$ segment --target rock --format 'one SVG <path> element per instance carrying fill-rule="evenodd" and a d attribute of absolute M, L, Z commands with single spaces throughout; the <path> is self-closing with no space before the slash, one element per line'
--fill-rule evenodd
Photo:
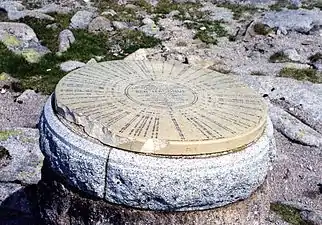
<path fill-rule="evenodd" d="M 90 64 L 88 65 L 92 64 L 96 64 L 98 62 L 94 59 L 96 58 L 92 58 L 85 64 Z"/>
<path fill-rule="evenodd" d="M 150 18 L 147 17 L 143 19 L 142 22 L 144 25 L 153 25 L 156 23 Z"/>
<path fill-rule="evenodd" d="M 0 178 L 0 183 L 8 183 L 31 184 L 37 184 L 41 177 L 40 173 L 41 171 L 43 156 L 39 148 L 39 133 L 37 129 L 23 128 L 19 128 L 12 130 L 2 130 L 0 133 L 0 145 L 7 149 L 10 155 L 11 159 L 8 165 L 4 167 L 0 168 L 1 177 Z"/>
<path fill-rule="evenodd" d="M 101 13 L 102 16 L 112 16 L 112 17 L 118 14 L 112 9 L 109 9 Z"/>
<path fill-rule="evenodd" d="M 283 52 L 287 58 L 293 61 L 299 61 L 301 60 L 301 56 L 298 53 L 296 49 L 287 49 L 283 51 Z"/>
<path fill-rule="evenodd" d="M 21 103 L 19 104 L 26 102 L 31 99 L 35 97 L 36 95 L 37 97 L 37 93 L 33 90 L 28 89 L 24 91 L 20 96 L 16 98 L 16 102 Z"/>
<path fill-rule="evenodd" d="M 171 17 L 180 15 L 180 11 L 176 10 L 174 10 L 170 12 L 167 16 L 168 17 L 170 17 L 171 19 Z"/>
<path fill-rule="evenodd" d="M 6 12 L 13 11 L 21 11 L 25 9 L 25 6 L 20 3 L 21 2 L 15 1 L 4 1 L 0 2 L 0 9 L 4 9 Z"/>
<path fill-rule="evenodd" d="M 66 30 L 61 31 L 59 35 L 59 52 L 61 53 L 67 51 L 70 47 L 71 44 L 75 42 L 75 38 L 73 34 L 69 29 L 64 29 Z"/>
<path fill-rule="evenodd" d="M 65 7 L 54 3 L 49 3 L 51 4 L 47 4 L 40 8 L 33 11 L 35 11 L 47 14 L 52 13 L 64 14 L 68 14 L 68 13 L 72 12 L 73 8 L 69 7 Z"/>
<path fill-rule="evenodd" d="M 275 129 L 277 130 L 293 141 L 298 142 L 302 144 L 311 146 L 318 147 L 322 146 L 322 134 L 320 134 L 316 131 L 303 123 L 293 116 L 286 112 L 282 109 L 278 107 L 271 105 L 269 109 L 271 119 L 273 123 Z"/>
<path fill-rule="evenodd" d="M 9 13 L 8 11 L 8 16 L 9 20 L 17 20 L 21 19 L 25 17 L 31 17 L 39 19 L 48 20 L 54 21 L 54 18 L 46 14 L 36 11 L 29 10 L 25 10 L 23 11 L 12 11 Z"/>
<path fill-rule="evenodd" d="M 146 34 L 148 36 L 153 36 L 157 34 L 160 30 L 160 28 L 156 25 L 154 23 L 152 24 L 147 24 L 140 27 L 137 29 L 139 30 Z"/>
<path fill-rule="evenodd" d="M 83 10 L 77 12 L 76 13 L 71 19 L 70 28 L 79 29 L 87 29 L 87 28 L 89 24 L 95 16 L 95 13 Z"/>
<path fill-rule="evenodd" d="M 124 60 L 148 60 L 147 55 L 147 50 L 145 49 L 138 49 L 138 50 L 124 58 Z"/>
<path fill-rule="evenodd" d="M 27 61 L 33 63 L 38 62 L 41 57 L 45 54 L 50 52 L 47 48 L 41 45 L 35 33 L 32 28 L 27 25 L 22 23 L 6 22 L 0 22 L 0 41 L 7 46 L 7 48 L 17 54 L 21 54 Z"/>
<path fill-rule="evenodd" d="M 128 29 L 129 27 L 129 26 L 126 22 L 116 21 L 112 21 L 112 23 L 113 27 L 117 30 L 124 29 Z"/>
<path fill-rule="evenodd" d="M 76 61 L 75 61 L 69 60 L 71 61 L 67 61 L 60 64 L 60 69 L 65 72 L 69 72 L 78 68 L 85 66 L 86 64 L 82 62 Z"/>
<path fill-rule="evenodd" d="M 315 211 L 306 210 L 301 212 L 300 213 L 301 217 L 304 221 L 310 223 L 308 224 L 317 225 L 321 225 L 322 223 L 322 212 L 320 211 L 321 212 Z"/>
<path fill-rule="evenodd" d="M 1 88 L 0 91 L 1 94 L 5 94 L 7 91 L 5 88 Z"/>
<path fill-rule="evenodd" d="M 231 22 L 233 19 L 233 14 L 231 10 L 226 8 L 221 7 L 217 7 L 214 5 L 210 3 L 206 3 L 203 7 L 199 9 L 199 11 L 207 13 L 210 20 L 217 21 Z"/>
<path fill-rule="evenodd" d="M 302 127 L 298 122 L 302 121 L 305 129 L 309 126 L 316 131 L 311 133 L 311 129 L 306 135 L 312 136 L 310 135 L 316 136 L 316 132 L 322 134 L 322 104 L 321 106 L 322 98 L 322 84 L 316 84 L 308 82 L 303 82 L 288 78 L 269 77 L 261 76 L 239 76 L 238 78 L 240 79 L 262 95 L 266 94 L 270 102 L 278 106 L 294 117 L 287 115 L 286 118 L 289 119 L 290 125 L 294 118 L 293 117 L 297 118 L 298 120 L 294 125 L 298 130 Z M 302 136 L 301 140 L 304 140 Z"/>
<path fill-rule="evenodd" d="M 0 216 L 1 224 L 6 225 L 23 225 L 38 224 L 37 219 L 37 200 L 36 189 L 35 185 L 30 185 L 24 186 L 19 184 L 13 183 L 0 183 Z"/>
<path fill-rule="evenodd" d="M 72 190 L 54 173 L 51 172 L 46 162 L 42 171 L 42 179 L 39 184 L 38 194 L 41 222 L 41 224 L 50 224 L 54 225 L 65 224 L 72 224 L 69 222 L 73 220 L 73 224 L 82 224 L 90 218 L 92 224 L 117 225 L 123 224 L 140 225 L 208 225 L 212 224 L 229 225 L 236 224 L 237 220 L 239 225 L 245 225 L 266 224 L 264 220 L 268 210 L 269 200 L 267 187 L 261 187 L 249 198 L 244 201 L 238 201 L 237 203 L 226 205 L 228 206 L 209 210 L 197 211 L 193 211 L 181 213 L 169 211 L 162 211 L 140 210 L 133 208 L 115 204 L 111 204 L 103 200 L 93 200 L 86 195 Z"/>
<path fill-rule="evenodd" d="M 97 17 L 91 21 L 88 27 L 88 31 L 92 33 L 107 32 L 112 31 L 114 30 L 110 21 L 106 18 L 102 16 L 98 16 L 100 17 Z"/>
<path fill-rule="evenodd" d="M 322 25 L 322 12 L 319 10 L 313 10 L 299 9 L 297 10 L 286 10 L 275 12 L 267 12 L 261 20 L 260 18 L 260 22 L 272 28 L 277 28 L 283 30 L 292 31 L 296 31 L 302 33 L 307 33 L 311 31 L 314 27 L 318 27 Z"/>

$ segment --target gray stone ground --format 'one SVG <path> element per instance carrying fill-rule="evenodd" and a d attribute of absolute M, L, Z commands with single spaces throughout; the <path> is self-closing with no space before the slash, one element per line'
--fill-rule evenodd
<path fill-rule="evenodd" d="M 321 144 L 322 126 L 322 84 L 298 81 L 288 78 L 277 78 L 279 71 L 283 68 L 309 68 L 322 71 L 322 60 L 312 63 L 307 58 L 322 50 L 322 11 L 316 8 L 312 10 L 303 9 L 297 10 L 286 9 L 279 12 L 265 12 L 267 4 L 275 2 L 271 0 L 252 0 L 243 2 L 261 3 L 256 7 L 263 7 L 263 12 L 246 14 L 241 21 L 234 19 L 230 9 L 215 6 L 211 3 L 205 3 L 200 10 L 209 12 L 209 17 L 215 19 L 224 18 L 226 30 L 237 40 L 232 42 L 226 37 L 220 37 L 217 45 L 207 45 L 193 38 L 196 31 L 187 29 L 182 22 L 172 17 L 178 12 L 172 12 L 153 23 L 146 18 L 142 23 L 141 30 L 162 40 L 162 46 L 151 49 L 140 49 L 137 54 L 128 56 L 128 59 L 147 59 L 176 60 L 198 66 L 207 67 L 237 76 L 263 96 L 270 107 L 270 113 L 274 124 L 277 147 L 277 158 L 269 179 L 272 194 L 271 201 L 290 202 L 300 208 L 304 218 L 317 218 L 313 224 L 320 224 L 318 218 L 322 209 L 322 195 L 318 185 L 322 183 L 322 148 Z M 33 215 L 35 204 L 33 200 L 34 186 L 40 176 L 38 168 L 42 157 L 39 155 L 37 125 L 39 116 L 47 96 L 30 91 L 24 93 L 16 92 L 9 88 L 11 80 L 3 77 L 0 70 L 0 147 L 7 149 L 10 154 L 0 160 L 0 224 L 34 224 Z M 78 13 L 78 17 L 84 16 L 84 21 L 78 20 L 70 25 L 97 30 L 105 30 L 118 29 L 131 26 L 124 22 L 114 21 L 90 20 L 97 16 L 93 7 L 86 7 L 85 2 L 69 1 L 61 1 L 61 5 L 47 4 L 52 1 L 39 1 L 44 7 L 34 10 L 28 10 L 21 3 L 13 1 L 0 1 L 0 8 L 8 12 L 9 18 L 32 16 L 40 19 L 50 12 L 70 12 L 76 9 L 87 10 L 89 13 Z M 23 32 L 18 38 L 24 41 L 18 50 L 31 47 L 37 50 L 44 50 L 31 30 L 21 25 L 16 26 L 30 33 Z M 253 29 L 255 23 L 262 23 L 272 28 L 273 32 L 265 36 L 256 34 Z M 273 63 L 269 61 L 270 56 L 277 52 L 284 52 L 290 62 Z M 267 222 L 270 225 L 278 224 L 283 225 L 289 224 L 272 212 Z M 304 5 L 306 1 L 289 1 L 295 6 Z M 7 40 L 9 45 L 17 39 L 0 36 Z M 72 41 L 67 38 L 67 43 L 61 45 L 68 47 Z M 18 132 L 3 132 L 7 130 L 21 130 Z M 113 14 L 113 11 L 106 11 L 105 14 Z M 24 176 L 16 171 L 25 171 Z M 155 30 L 147 25 L 154 24 Z M 2 22 L 1 27 L 8 26 Z M 12 168 L 12 175 L 8 172 Z M 19 30 L 12 34 L 17 34 Z"/>

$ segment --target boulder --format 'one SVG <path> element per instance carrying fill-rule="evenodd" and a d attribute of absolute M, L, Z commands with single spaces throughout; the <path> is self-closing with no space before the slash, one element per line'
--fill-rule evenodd
<path fill-rule="evenodd" d="M 70 60 L 65 62 L 64 62 L 60 64 L 60 69 L 65 72 L 69 72 L 78 68 L 85 66 L 86 64 L 82 62 Z"/>
<path fill-rule="evenodd" d="M 87 29 L 87 28 L 89 24 L 95 16 L 95 14 L 96 13 L 84 10 L 83 10 L 76 12 L 72 18 L 71 19 L 70 28 L 77 29 Z"/>
<path fill-rule="evenodd" d="M 59 52 L 62 52 L 60 53 L 67 51 L 70 47 L 71 44 L 75 42 L 75 38 L 71 30 L 67 29 L 66 29 L 62 31 L 61 31 L 59 35 Z"/>
<path fill-rule="evenodd" d="M 275 28 L 280 29 L 284 34 L 286 30 L 287 31 L 295 31 L 301 33 L 307 33 L 311 31 L 314 27 L 318 27 L 322 25 L 322 12 L 319 10 L 315 10 L 300 9 L 296 10 L 290 10 L 276 11 L 278 12 L 273 11 L 267 12 L 260 21 L 261 23 L 270 27 L 271 28 Z"/>
<path fill-rule="evenodd" d="M 0 40 L 3 44 L 7 46 L 7 48 L 17 54 L 21 54 L 27 61 L 33 63 L 38 62 L 41 57 L 42 56 L 50 51 L 44 46 L 42 46 L 35 33 L 32 28 L 27 25 L 23 23 L 5 22 L 0 22 Z"/>
<path fill-rule="evenodd" d="M 100 17 L 97 17 L 91 21 L 88 27 L 88 31 L 92 33 L 107 32 L 112 31 L 115 29 L 112 27 L 112 23 L 106 18 L 102 16 L 98 16 Z"/>

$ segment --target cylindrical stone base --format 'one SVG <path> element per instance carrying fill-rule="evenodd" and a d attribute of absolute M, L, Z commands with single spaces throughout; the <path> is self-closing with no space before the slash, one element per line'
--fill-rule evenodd
<path fill-rule="evenodd" d="M 38 197 L 39 201 L 41 224 L 52 225 L 124 225 L 189 225 L 264 225 L 269 209 L 269 190 L 265 181 L 250 197 L 245 200 L 241 201 L 222 207 L 209 210 L 182 212 L 165 212 L 146 210 L 140 210 L 119 205 L 112 204 L 100 199 L 95 199 L 67 185 L 64 180 L 52 172 L 45 161 L 42 173 L 42 179 L 39 184 Z"/>

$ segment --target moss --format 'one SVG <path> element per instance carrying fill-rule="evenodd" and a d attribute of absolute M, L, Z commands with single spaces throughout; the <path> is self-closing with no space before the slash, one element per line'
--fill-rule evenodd
<path fill-rule="evenodd" d="M 300 212 L 301 211 L 297 209 L 288 205 L 283 204 L 279 203 L 273 203 L 270 205 L 270 209 L 282 217 L 283 220 L 293 225 L 313 225 L 309 223 L 308 223 L 301 219 Z"/>
<path fill-rule="evenodd" d="M 2 41 L 6 46 L 11 47 L 16 47 L 20 45 L 21 43 L 22 42 L 18 40 L 15 36 L 9 35 L 5 35 L 3 39 L 2 40 Z"/>
<path fill-rule="evenodd" d="M 317 53 L 309 57 L 308 59 L 313 63 L 317 62 L 322 60 L 322 53 L 320 52 Z"/>
<path fill-rule="evenodd" d="M 0 141 L 6 141 L 10 136 L 17 135 L 21 133 L 20 131 L 10 130 L 6 130 L 4 131 L 0 131 Z"/>
<path fill-rule="evenodd" d="M 261 23 L 256 23 L 253 28 L 255 33 L 260 35 L 264 35 L 265 36 L 272 32 L 273 30 L 266 25 Z"/>
<path fill-rule="evenodd" d="M 21 54 L 25 58 L 27 62 L 32 63 L 36 63 L 40 61 L 41 56 L 38 52 L 33 49 L 26 49 L 24 50 L 23 50 Z"/>
<path fill-rule="evenodd" d="M 277 52 L 270 56 L 269 61 L 270 62 L 275 63 L 288 62 L 291 60 L 283 53 L 285 52 L 280 51 L 278 52 Z"/>
<path fill-rule="evenodd" d="M 315 83 L 322 83 L 322 74 L 313 69 L 309 68 L 304 69 L 290 68 L 284 68 L 279 72 L 279 76 L 282 77 L 286 77 L 293 78 L 297 80 L 304 81 L 309 81 Z"/>
<path fill-rule="evenodd" d="M 242 18 L 246 12 L 252 14 L 258 11 L 259 9 L 254 6 L 250 5 L 246 5 L 230 3 L 226 2 L 227 3 L 221 3 L 216 6 L 221 7 L 222 7 L 230 9 L 233 13 L 233 18 L 236 20 L 238 20 Z"/>

